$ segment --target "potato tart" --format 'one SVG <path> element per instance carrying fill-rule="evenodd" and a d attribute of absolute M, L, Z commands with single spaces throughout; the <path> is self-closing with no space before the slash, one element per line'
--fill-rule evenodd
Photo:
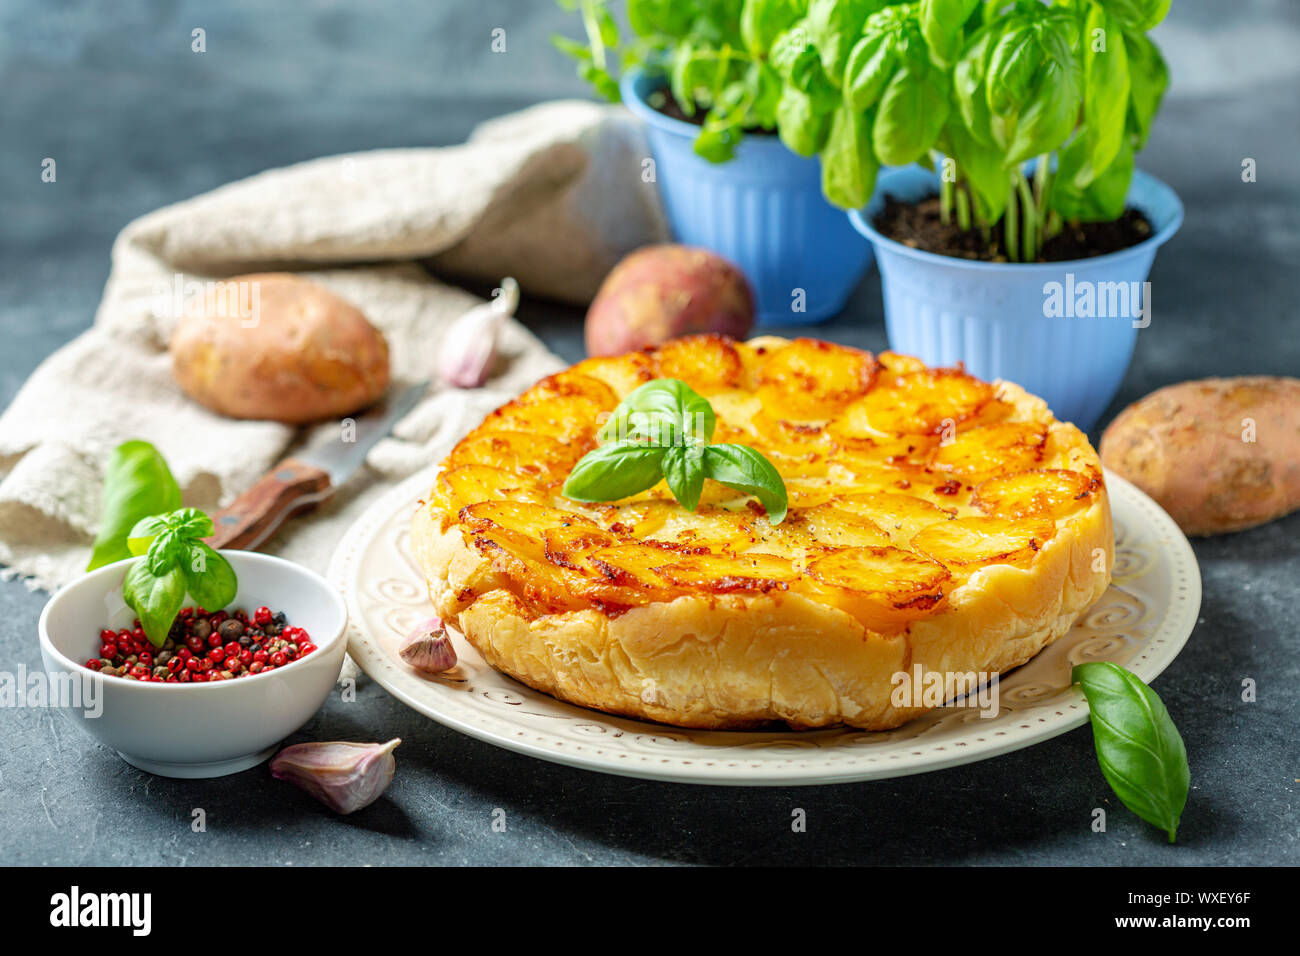
<path fill-rule="evenodd" d="M 954 687 L 970 672 L 999 673 L 1024 663 L 1061 635 L 1108 586 L 1114 549 L 1110 510 L 1098 456 L 1078 428 L 1055 420 L 1042 401 L 1009 382 L 984 383 L 958 368 L 931 368 L 908 356 L 863 351 L 812 339 L 757 338 L 744 342 L 704 334 L 618 357 L 590 359 L 545 379 L 492 413 L 454 448 L 413 520 L 413 544 L 438 615 L 456 626 L 493 667 L 559 699 L 608 712 L 696 728 L 750 728 L 780 720 L 797 729 L 843 724 L 871 730 L 894 728 L 929 708 L 894 705 L 895 674 L 939 672 Z M 763 453 L 781 473 L 790 499 L 786 519 L 774 526 L 754 498 L 708 480 L 696 512 L 681 507 L 663 482 L 641 494 L 606 504 L 568 500 L 561 490 L 573 465 L 597 444 L 597 431 L 627 392 L 654 378 L 680 378 L 710 401 L 719 421 L 712 441 L 746 444 Z"/>

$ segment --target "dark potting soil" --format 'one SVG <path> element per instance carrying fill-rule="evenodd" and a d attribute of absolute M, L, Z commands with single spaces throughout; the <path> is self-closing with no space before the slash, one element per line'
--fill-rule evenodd
<path fill-rule="evenodd" d="M 647 102 L 651 107 L 665 116 L 697 126 L 702 126 L 708 113 L 707 108 L 697 106 L 694 115 L 687 115 L 675 98 L 667 88 L 660 88 L 650 93 L 647 98 Z M 747 128 L 742 131 L 747 135 L 775 135 L 775 131 L 758 128 Z"/>
<path fill-rule="evenodd" d="M 992 262 L 1008 262 L 1001 244 L 1001 228 L 993 229 L 991 246 L 977 230 L 961 230 L 955 221 L 947 224 L 942 222 L 939 196 L 926 197 L 917 204 L 886 196 L 884 209 L 873 219 L 873 225 L 880 233 L 905 245 L 940 255 Z M 1065 223 L 1060 233 L 1045 241 L 1039 261 L 1050 262 L 1090 258 L 1126 249 L 1152 236 L 1152 226 L 1137 209 L 1129 208 L 1114 222 Z"/>

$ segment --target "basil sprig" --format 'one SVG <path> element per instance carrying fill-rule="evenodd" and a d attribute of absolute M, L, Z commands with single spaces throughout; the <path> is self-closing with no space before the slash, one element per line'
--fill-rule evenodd
<path fill-rule="evenodd" d="M 103 512 L 87 571 L 131 556 L 127 540 L 132 528 L 144 517 L 178 509 L 181 504 L 181 492 L 163 457 L 153 445 L 141 440 L 123 442 L 114 451 L 106 469 Z"/>
<path fill-rule="evenodd" d="M 613 501 L 645 491 L 664 479 L 676 499 L 689 511 L 696 511 L 706 477 L 759 498 L 772 524 L 779 524 L 786 515 L 788 502 L 785 484 L 773 464 L 751 447 L 735 444 L 710 444 L 716 425 L 716 416 L 708 401 L 680 380 L 667 378 L 644 383 L 625 397 L 598 434 L 602 444 L 578 461 L 562 489 L 567 498 L 590 502 Z"/>
<path fill-rule="evenodd" d="M 1184 743 L 1159 696 L 1134 674 L 1110 662 L 1090 662 L 1073 667 L 1072 680 L 1079 683 L 1089 703 L 1095 746 L 1103 775 L 1120 800 L 1139 817 L 1164 830 L 1173 843 L 1189 791 L 1190 771 Z"/>
<path fill-rule="evenodd" d="M 202 540 L 214 532 L 213 521 L 199 509 L 183 508 L 165 514 L 142 518 L 131 530 L 126 541 L 131 553 L 142 557 L 128 570 L 123 586 L 123 599 L 136 613 L 150 642 L 156 646 L 163 645 L 188 592 L 201 607 L 214 610 L 224 607 L 234 599 L 238 585 L 234 570 L 226 559 Z"/>

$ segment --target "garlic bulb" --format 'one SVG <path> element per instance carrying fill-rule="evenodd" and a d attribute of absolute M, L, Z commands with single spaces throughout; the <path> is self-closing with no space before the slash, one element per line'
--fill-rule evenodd
<path fill-rule="evenodd" d="M 443 339 L 438 361 L 438 373 L 446 384 L 461 388 L 479 387 L 488 379 L 497 354 L 498 338 L 507 318 L 513 315 L 519 303 L 519 286 L 513 278 L 508 277 L 503 280 L 495 298 L 470 310 L 452 324 Z"/>
<path fill-rule="evenodd" d="M 395 774 L 395 761 L 391 753 L 401 742 L 400 737 L 383 744 L 366 744 L 346 742 L 324 742 L 296 744 L 284 749 L 272 760 L 270 767 L 273 777 L 296 784 L 339 814 L 348 814 L 372 804 L 386 789 Z"/>
<path fill-rule="evenodd" d="M 428 618 L 415 628 L 407 635 L 399 649 L 399 656 L 408 664 L 419 671 L 427 673 L 439 673 L 454 667 L 457 662 L 457 656 L 443 622 L 437 618 Z"/>

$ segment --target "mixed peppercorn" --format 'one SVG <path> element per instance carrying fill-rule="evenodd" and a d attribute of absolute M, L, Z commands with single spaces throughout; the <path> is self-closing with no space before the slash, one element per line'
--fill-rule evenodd
<path fill-rule="evenodd" d="M 99 657 L 87 660 L 85 666 L 106 675 L 147 682 L 200 683 L 234 679 L 274 671 L 317 650 L 305 629 L 288 625 L 286 614 L 258 606 L 251 616 L 241 610 L 209 612 L 202 608 L 183 607 L 161 649 L 149 643 L 138 619 L 130 629 L 101 629 Z"/>

